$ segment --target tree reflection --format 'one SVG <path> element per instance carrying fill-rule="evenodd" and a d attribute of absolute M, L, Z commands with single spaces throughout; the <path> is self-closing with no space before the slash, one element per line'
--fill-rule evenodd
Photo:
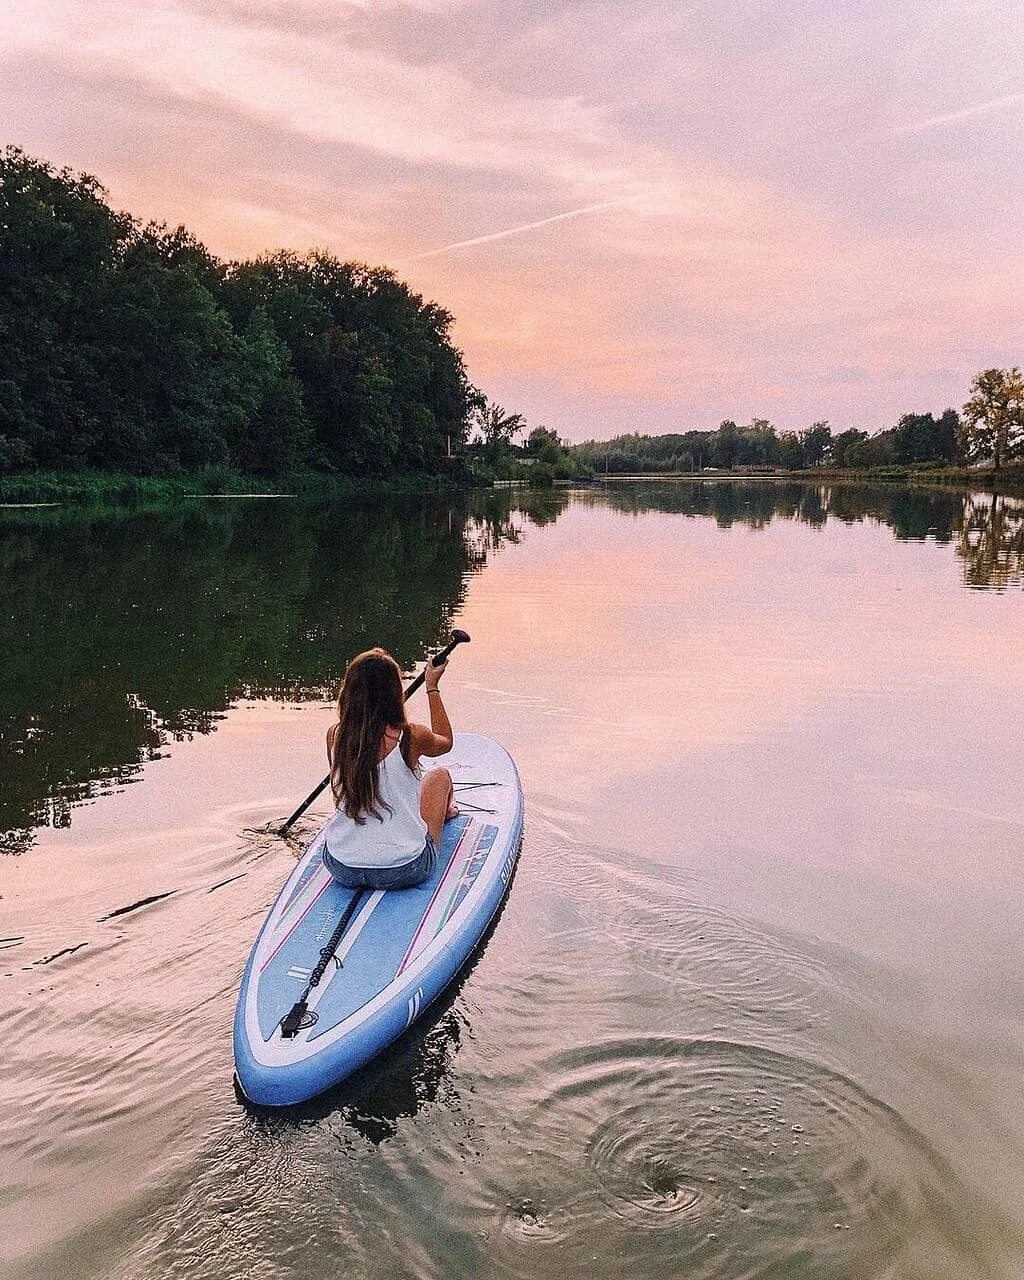
<path fill-rule="evenodd" d="M 483 566 L 489 552 L 495 551 L 504 544 L 518 544 L 527 525 L 541 528 L 555 521 L 572 499 L 566 490 L 541 491 L 506 488 L 474 492 L 468 506 L 461 512 L 468 551 L 476 566 Z"/>
<path fill-rule="evenodd" d="M 847 524 L 874 522 L 887 526 L 899 540 L 956 543 L 957 552 L 965 561 L 965 582 L 971 586 L 1000 587 L 1021 582 L 1021 525 L 1024 520 L 1024 499 L 997 495 L 964 493 L 953 490 L 904 487 L 823 486 L 810 484 L 717 481 L 608 485 L 607 498 L 599 494 L 589 500 L 597 504 L 606 500 L 616 509 L 636 514 L 653 511 L 711 518 L 723 529 L 739 524 L 752 529 L 762 529 L 778 518 L 822 528 L 832 519 Z"/>
<path fill-rule="evenodd" d="M 998 589 L 1024 584 L 1024 498 L 911 487 L 891 488 L 707 481 L 701 482 L 608 486 L 608 501 L 617 509 L 634 513 L 657 511 L 712 518 L 722 529 L 738 524 L 761 530 L 777 518 L 823 528 L 831 518 L 849 524 L 871 521 L 887 526 L 899 540 L 953 543 L 963 565 L 963 582 L 970 587 Z"/>
<path fill-rule="evenodd" d="M 16 851 L 27 844 L 31 827 L 69 825 L 73 804 L 129 779 L 171 739 L 209 732 L 237 698 L 320 699 L 332 695 L 347 656 L 380 643 L 408 670 L 442 639 L 464 598 L 467 576 L 484 565 L 489 551 L 521 533 L 507 502 L 494 505 L 487 494 L 479 508 L 435 499 L 374 500 L 314 505 L 299 502 L 209 503 L 132 513 L 6 512 L 0 525 L 0 575 L 5 583 L 0 638 L 5 660 L 0 675 L 1 850 Z"/>
<path fill-rule="evenodd" d="M 752 529 L 763 529 L 776 519 L 790 520 L 821 529 L 833 518 L 847 524 L 873 521 L 887 525 L 899 539 L 952 541 L 963 519 L 964 495 L 955 491 L 918 488 L 871 488 L 856 486 L 829 486 L 784 482 L 740 482 L 711 480 L 671 484 L 608 485 L 608 501 L 618 509 L 638 514 L 649 510 L 712 518 L 723 529 L 739 524 Z M 593 501 L 602 501 L 600 494 Z"/>
<path fill-rule="evenodd" d="M 963 519 L 960 527 L 956 550 L 963 563 L 963 580 L 968 587 L 1004 589 L 1014 585 L 1024 585 L 1024 500 L 995 495 L 973 495 L 965 497 Z"/>
<path fill-rule="evenodd" d="M 332 695 L 346 657 L 363 648 L 383 643 L 408 670 L 442 639 L 464 598 L 467 580 L 497 550 L 558 519 L 569 503 L 607 507 L 633 514 L 654 511 L 762 530 L 779 518 L 822 529 L 829 521 L 883 523 L 900 539 L 953 543 L 969 587 L 1001 589 L 1024 583 L 1024 500 L 939 489 L 699 481 L 615 486 L 583 492 L 495 490 L 449 499 L 367 499 L 328 504 L 298 502 L 209 503 L 124 513 L 10 511 L 0 514 L 0 578 L 5 586 L 0 631 L 4 662 L 0 670 L 0 852 L 18 851 L 30 843 L 32 827 L 69 825 L 75 804 L 106 788 L 124 784 L 171 739 L 209 732 L 238 698 L 320 699 Z"/>

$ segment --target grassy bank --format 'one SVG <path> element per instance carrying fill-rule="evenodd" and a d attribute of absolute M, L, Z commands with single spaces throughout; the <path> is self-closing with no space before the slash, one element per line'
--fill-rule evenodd
<path fill-rule="evenodd" d="M 992 468 L 968 468 L 964 466 L 938 466 L 926 464 L 892 465 L 861 470 L 818 468 L 811 478 L 822 480 L 882 484 L 916 485 L 979 489 L 1015 495 L 1024 494 L 1024 463 L 1013 463 L 997 471 Z"/>
<path fill-rule="evenodd" d="M 425 493 L 463 490 L 491 482 L 460 467 L 447 475 L 393 474 L 371 478 L 352 477 L 303 469 L 271 480 L 212 466 L 196 473 L 168 477 L 131 475 L 96 471 L 39 471 L 0 476 L 0 504 L 39 503 L 111 507 L 179 501 L 196 495 L 287 494 L 312 498 L 343 497 L 360 493 Z M 1016 463 L 999 470 L 919 465 L 879 467 L 859 470 L 822 467 L 789 471 L 759 472 L 653 472 L 595 475 L 594 480 L 644 482 L 714 480 L 897 485 L 982 489 L 1014 496 L 1024 496 L 1024 463 Z M 534 483 L 541 478 L 521 467 L 518 478 Z"/>
<path fill-rule="evenodd" d="M 624 474 L 596 473 L 595 479 L 604 482 L 619 480 L 657 482 L 668 480 L 684 480 L 779 481 L 809 483 L 849 483 L 873 485 L 902 485 L 980 489 L 1016 496 L 1024 496 L 1024 463 L 1014 463 L 1000 469 L 953 466 L 938 467 L 926 464 L 891 465 L 862 469 L 819 467 L 787 471 L 780 470 L 759 472 L 718 470 L 711 472 L 649 472 Z"/>
<path fill-rule="evenodd" d="M 453 490 L 467 487 L 467 479 L 461 472 L 443 476 L 416 474 L 395 474 L 369 479 L 302 470 L 273 479 L 248 475 L 223 468 L 207 468 L 199 472 L 169 477 L 132 475 L 93 471 L 36 471 L 0 476 L 0 503 L 49 503 L 104 506 L 119 505 L 131 506 L 179 500 L 196 495 L 260 494 L 283 493 L 314 497 L 344 496 L 362 492 L 411 493 Z"/>

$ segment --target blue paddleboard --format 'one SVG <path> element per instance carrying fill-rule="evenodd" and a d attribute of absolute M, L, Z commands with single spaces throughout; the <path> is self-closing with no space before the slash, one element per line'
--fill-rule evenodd
<path fill-rule="evenodd" d="M 424 764 L 447 766 L 466 810 L 445 824 L 436 870 L 428 880 L 413 889 L 363 892 L 335 953 L 341 965 L 332 962 L 308 998 L 308 1024 L 291 1037 L 282 1036 L 281 1021 L 301 996 L 333 930 L 355 893 L 336 884 L 322 863 L 326 827 L 321 830 L 289 876 L 257 935 L 243 973 L 234 1022 L 234 1056 L 237 1078 L 247 1099 L 262 1105 L 287 1105 L 303 1101 L 334 1085 L 371 1059 L 409 1027 L 449 984 L 472 953 L 507 892 L 518 851 L 523 819 L 523 798 L 518 774 L 510 755 L 494 741 L 476 734 L 457 734 L 451 753 Z"/>

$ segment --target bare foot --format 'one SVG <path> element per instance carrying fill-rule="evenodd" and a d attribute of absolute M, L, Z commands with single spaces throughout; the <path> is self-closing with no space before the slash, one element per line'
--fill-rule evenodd
<path fill-rule="evenodd" d="M 452 818 L 459 816 L 460 811 L 458 806 L 454 800 L 449 805 L 445 819 L 446 821 Z"/>

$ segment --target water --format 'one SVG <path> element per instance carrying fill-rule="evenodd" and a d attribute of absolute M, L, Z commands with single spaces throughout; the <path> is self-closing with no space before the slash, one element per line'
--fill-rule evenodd
<path fill-rule="evenodd" d="M 1021 934 L 1024 503 L 981 495 L 713 484 L 337 505 L 225 502 L 124 514 L 0 511 L 0 672 L 2 1089 L 0 1267 L 12 1277 L 651 1276 L 928 1280 L 1018 1277 L 1024 1272 L 1024 988 Z M 499 736 L 523 773 L 528 818 L 520 865 L 501 919 L 468 974 L 413 1032 L 359 1076 L 312 1104 L 281 1114 L 247 1108 L 232 1087 L 230 1025 L 239 972 L 262 915 L 318 818 L 303 819 L 287 843 L 269 832 L 323 773 L 323 733 L 341 660 L 369 643 L 385 643 L 410 670 L 456 620 L 472 634 L 445 677 L 455 725 Z"/>

